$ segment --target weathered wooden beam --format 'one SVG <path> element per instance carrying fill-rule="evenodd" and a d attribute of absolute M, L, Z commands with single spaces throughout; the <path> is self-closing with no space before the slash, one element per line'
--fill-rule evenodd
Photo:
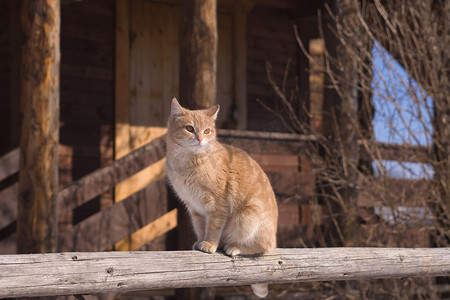
<path fill-rule="evenodd" d="M 167 190 L 165 178 L 150 184 L 145 193 L 137 193 L 93 215 L 70 229 L 60 236 L 59 242 L 61 251 L 103 251 L 110 248 L 113 244 L 140 229 L 145 224 L 147 224 L 159 217 L 158 212 L 148 209 L 151 203 L 163 203 L 167 196 Z"/>
<path fill-rule="evenodd" d="M 1 181 L 7 178 L 15 173 L 19 171 L 19 164 L 20 150 L 21 149 L 17 148 L 9 152 L 0 158 L 0 181 Z"/>
<path fill-rule="evenodd" d="M 389 160 L 403 162 L 423 163 L 427 163 L 431 162 L 433 158 L 432 147 L 410 145 L 406 145 L 389 143 L 382 143 L 380 142 L 374 143 L 370 140 L 360 139 L 358 141 L 360 158 L 363 160 L 367 160 L 371 161 L 376 160 Z"/>
<path fill-rule="evenodd" d="M 17 198 L 19 186 L 17 182 L 10 186 L 0 191 L 0 230 L 14 222 L 16 222 L 17 212 Z"/>
<path fill-rule="evenodd" d="M 22 118 L 20 148 L 19 189 L 18 217 L 17 228 L 18 235 L 17 244 L 17 252 L 22 253 L 51 252 L 56 250 L 57 223 L 56 204 L 58 189 L 58 154 L 59 132 L 59 77 L 60 55 L 60 0 L 34 1 L 22 0 L 21 21 L 23 33 L 21 64 L 21 108 Z"/>
<path fill-rule="evenodd" d="M 271 284 L 301 282 L 340 280 L 349 280 L 435 276 L 450 276 L 450 248 L 424 248 L 420 249 L 382 248 L 322 248 L 304 249 L 276 249 L 275 254 L 266 255 L 259 257 L 245 257 L 239 256 L 232 258 L 220 253 L 206 254 L 198 251 L 154 252 L 93 252 L 36 254 L 28 255 L 0 255 L 0 297 L 45 296 L 80 294 L 89 294 L 171 288 L 247 285 L 253 283 L 267 282 Z"/>
<path fill-rule="evenodd" d="M 120 182 L 148 166 L 165 157 L 165 135 L 140 148 L 134 151 L 122 158 L 114 161 L 106 166 L 91 173 L 61 190 L 58 196 L 58 202 L 65 207 L 74 208 L 110 189 Z"/>

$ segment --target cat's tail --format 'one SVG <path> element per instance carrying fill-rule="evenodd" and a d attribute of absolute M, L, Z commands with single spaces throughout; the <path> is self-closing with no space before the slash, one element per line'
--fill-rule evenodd
<path fill-rule="evenodd" d="M 260 298 L 265 298 L 268 294 L 268 284 L 252 284 L 251 287 L 255 295 L 259 297 Z"/>

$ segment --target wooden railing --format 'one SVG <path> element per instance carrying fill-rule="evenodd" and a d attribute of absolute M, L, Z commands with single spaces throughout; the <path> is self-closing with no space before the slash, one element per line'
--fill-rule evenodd
<path fill-rule="evenodd" d="M 308 145 L 317 141 L 314 136 L 278 133 L 234 131 L 230 130 L 219 130 L 221 141 L 243 148 L 259 162 L 270 178 L 276 194 L 280 200 L 293 196 L 306 198 L 314 194 L 315 178 L 309 158 L 305 157 Z M 158 218 L 162 226 L 151 225 L 155 220 L 143 213 L 146 209 L 146 202 L 133 195 L 101 211 L 60 233 L 60 251 L 104 251 L 139 230 L 144 230 L 142 226 L 147 224 L 147 239 L 129 250 L 137 249 L 143 243 L 163 234 L 176 226 L 176 209 Z M 119 159 L 91 173 L 62 189 L 58 195 L 59 211 L 72 210 L 112 188 L 117 184 L 165 157 L 165 137 L 163 136 Z M 14 183 L 0 192 L 0 239 L 9 235 L 15 231 L 17 209 L 16 204 L 18 184 Z M 380 158 L 414 162 L 421 161 L 430 154 L 426 148 L 386 144 L 377 144 Z M 15 150 L 0 159 L 0 182 L 18 172 L 19 151 Z M 154 198 L 147 201 L 166 201 L 167 194 L 165 178 L 152 183 L 147 187 Z M 364 141 L 360 141 L 360 156 L 370 158 L 370 150 Z M 137 217 L 139 222 L 130 221 L 132 217 Z M 281 221 L 289 222 L 289 219 Z M 364 201 L 359 201 L 364 205 Z"/>
<path fill-rule="evenodd" d="M 82 252 L 0 256 L 0 298 L 9 297 L 44 296 L 90 294 L 172 288 L 246 285 L 254 283 L 285 283 L 317 281 L 393 278 L 433 276 L 450 276 L 450 248 L 416 249 L 382 248 L 319 248 L 317 249 L 276 249 L 274 253 L 258 257 L 240 256 L 232 258 L 220 253 L 208 254 L 197 251 L 186 251 L 100 252 Z"/>

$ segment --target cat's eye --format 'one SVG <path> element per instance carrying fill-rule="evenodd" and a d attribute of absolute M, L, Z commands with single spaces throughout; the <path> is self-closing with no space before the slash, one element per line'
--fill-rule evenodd
<path fill-rule="evenodd" d="M 194 130 L 193 126 L 189 125 L 185 126 L 185 129 L 189 132 L 193 132 Z"/>
<path fill-rule="evenodd" d="M 206 134 L 210 134 L 211 132 L 212 131 L 208 128 L 204 130 L 203 133 Z"/>

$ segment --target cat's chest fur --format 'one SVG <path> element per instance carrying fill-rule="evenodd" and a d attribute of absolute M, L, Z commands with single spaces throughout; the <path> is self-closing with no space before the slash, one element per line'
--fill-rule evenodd
<path fill-rule="evenodd" d="M 184 160 L 177 159 L 177 164 L 175 164 L 169 157 L 167 163 L 167 175 L 174 189 L 180 198 L 185 202 L 189 209 L 194 210 L 198 213 L 205 216 L 206 214 L 205 197 L 209 190 L 213 189 L 217 180 L 215 172 L 213 172 L 213 166 L 207 157 L 186 157 Z"/>

